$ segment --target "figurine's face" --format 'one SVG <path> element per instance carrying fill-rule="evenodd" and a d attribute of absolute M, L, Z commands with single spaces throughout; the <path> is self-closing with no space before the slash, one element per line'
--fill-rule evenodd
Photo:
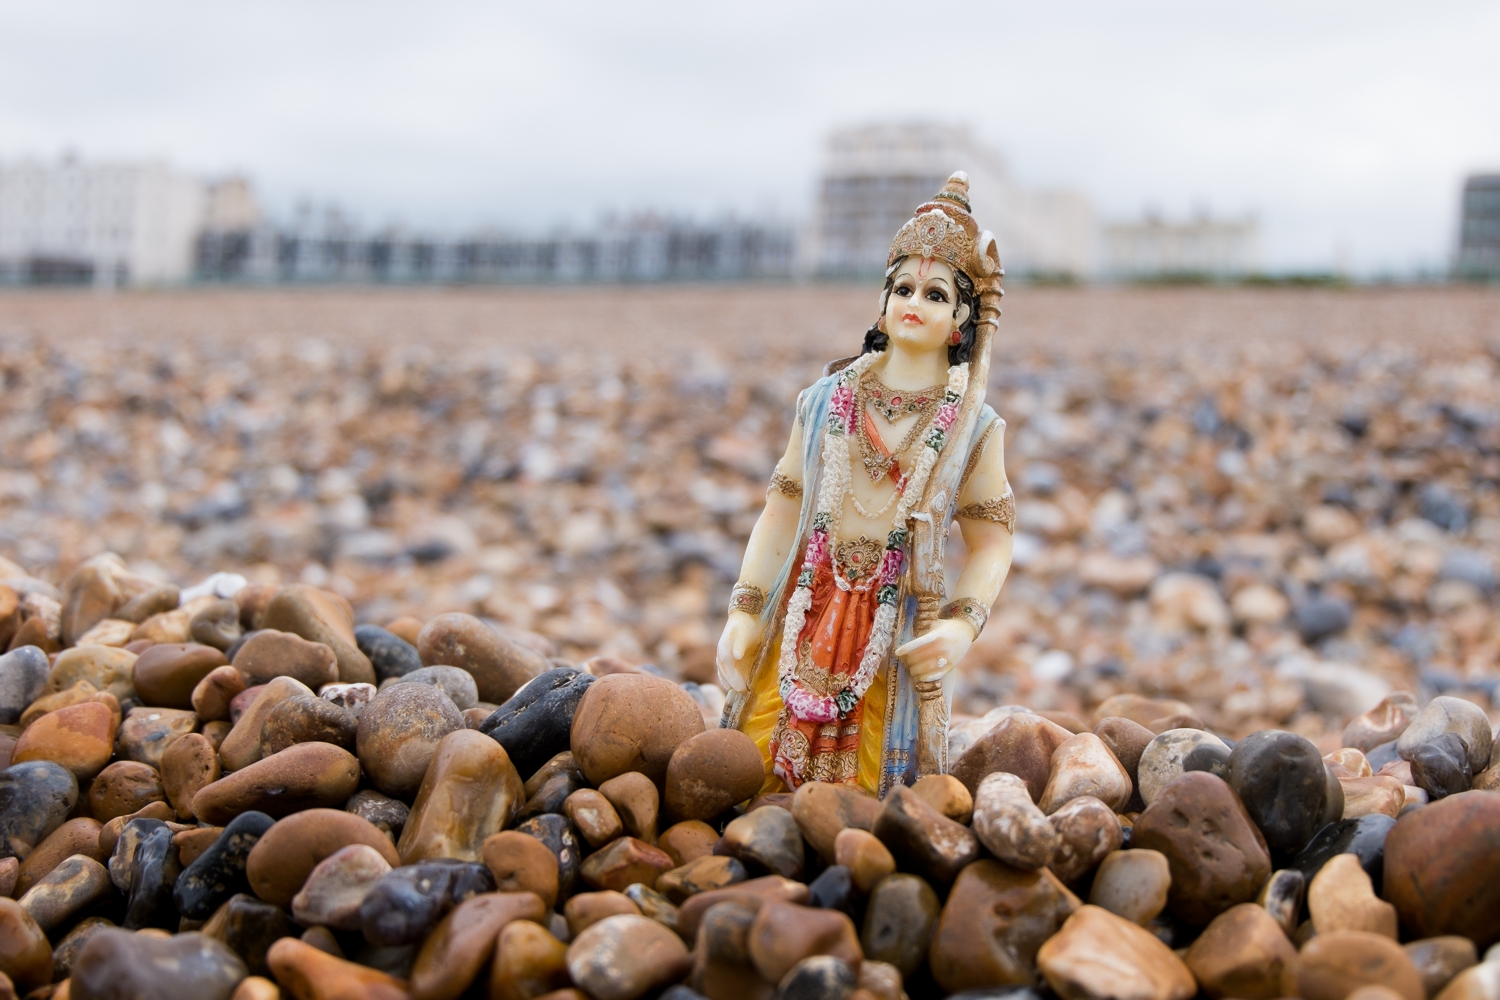
<path fill-rule="evenodd" d="M 895 275 L 882 319 L 882 328 L 894 342 L 911 351 L 929 351 L 944 349 L 952 343 L 951 336 L 968 318 L 968 305 L 958 305 L 958 291 L 953 269 L 941 260 L 911 256 L 901 263 Z"/>

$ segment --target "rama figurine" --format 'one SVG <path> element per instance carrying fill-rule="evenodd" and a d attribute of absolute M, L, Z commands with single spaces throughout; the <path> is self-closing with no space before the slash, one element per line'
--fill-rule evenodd
<path fill-rule="evenodd" d="M 878 321 L 865 334 L 862 354 L 831 363 L 821 379 L 799 395 L 791 437 L 768 486 L 766 505 L 751 534 L 716 655 L 719 678 L 727 693 L 723 725 L 745 731 L 767 760 L 766 792 L 793 790 L 809 780 L 854 784 L 882 797 L 893 785 L 947 770 L 947 731 L 955 669 L 981 631 L 1010 567 L 1016 505 L 1004 470 L 1004 423 L 984 401 L 991 341 L 999 316 L 1002 271 L 994 237 L 979 230 L 970 212 L 967 175 L 959 171 L 899 230 L 889 252 Z M 950 601 L 945 598 L 944 553 L 955 518 L 969 555 Z"/>

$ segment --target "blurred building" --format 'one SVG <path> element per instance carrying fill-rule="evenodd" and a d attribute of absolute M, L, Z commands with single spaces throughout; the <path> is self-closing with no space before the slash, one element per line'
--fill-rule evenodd
<path fill-rule="evenodd" d="M 202 221 L 205 196 L 204 185 L 196 178 L 177 173 L 164 163 L 86 163 L 68 155 L 55 162 L 28 160 L 0 164 L 0 284 L 168 284 L 188 279 L 194 267 L 194 241 Z"/>
<path fill-rule="evenodd" d="M 1459 246 L 1455 270 L 1459 277 L 1472 280 L 1489 280 L 1500 279 L 1500 174 L 1473 175 L 1465 181 L 1462 200 Z"/>
<path fill-rule="evenodd" d="M 1204 212 L 1182 221 L 1169 221 L 1151 212 L 1139 221 L 1108 224 L 1104 230 L 1106 270 L 1110 277 L 1123 280 L 1190 278 L 1220 279 L 1242 277 L 1253 273 L 1259 269 L 1259 233 L 1257 220 L 1252 216 L 1235 219 L 1215 218 Z"/>
<path fill-rule="evenodd" d="M 954 170 L 965 170 L 970 178 L 970 198 L 977 221 L 995 233 L 1007 274 L 1058 277 L 1086 277 L 1094 271 L 1096 234 L 1092 207 L 1082 195 L 1068 191 L 1028 191 L 1016 184 L 1002 155 L 978 142 L 968 129 L 927 123 L 887 124 L 836 131 L 829 136 L 818 196 L 817 213 L 804 259 L 805 269 L 825 277 L 881 274 L 892 238 L 917 205 L 931 197 Z"/>

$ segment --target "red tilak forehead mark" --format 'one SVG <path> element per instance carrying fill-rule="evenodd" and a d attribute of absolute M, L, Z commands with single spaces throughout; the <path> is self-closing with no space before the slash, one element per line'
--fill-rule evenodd
<path fill-rule="evenodd" d="M 918 278 L 925 279 L 928 275 L 933 262 L 929 259 L 923 258 L 919 261 L 918 268 Z"/>

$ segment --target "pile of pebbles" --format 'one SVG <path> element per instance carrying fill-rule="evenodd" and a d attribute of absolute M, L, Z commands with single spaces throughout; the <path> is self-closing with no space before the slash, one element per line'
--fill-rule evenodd
<path fill-rule="evenodd" d="M 100 998 L 554 1000 L 917 1000 L 944 995 L 1083 998 L 1302 997 L 1308 1000 L 1496 1000 L 1500 993 L 1500 749 L 1485 711 L 1464 698 L 1393 692 L 1345 726 L 1332 753 L 1286 729 L 1217 736 L 1187 703 L 1123 692 L 1100 702 L 1090 715 L 1006 706 L 964 724 L 966 747 L 949 770 L 875 798 L 848 787 L 810 782 L 795 793 L 762 795 L 762 757 L 744 734 L 717 728 L 717 693 L 605 655 L 574 664 L 549 656 L 529 637 L 461 612 L 361 625 L 342 595 L 304 583 L 272 586 L 221 573 L 187 589 L 164 585 L 108 554 L 84 562 L 56 591 L 12 564 L 0 572 L 0 967 L 0 997 Z"/>

